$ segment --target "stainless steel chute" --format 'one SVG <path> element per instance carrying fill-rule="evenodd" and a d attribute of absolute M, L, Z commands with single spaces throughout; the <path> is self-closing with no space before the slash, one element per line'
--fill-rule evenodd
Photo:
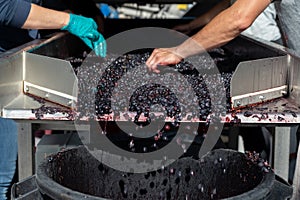
<path fill-rule="evenodd" d="M 65 59 L 83 50 L 79 48 L 83 43 L 68 34 L 59 34 L 47 41 L 24 51 L 2 58 L 0 65 L 1 69 L 0 104 L 2 116 L 11 118 L 24 119 L 33 119 L 37 116 L 31 111 L 42 106 L 39 102 L 33 99 L 32 96 L 37 97 L 43 100 L 45 104 L 64 108 L 62 112 L 53 114 L 43 115 L 48 119 L 63 119 L 70 120 L 66 112 L 66 108 L 73 112 L 72 105 L 75 105 L 76 99 L 76 76 L 72 67 Z M 229 122 L 233 120 L 232 113 L 239 117 L 242 123 L 280 123 L 284 122 L 293 123 L 299 122 L 297 113 L 299 113 L 299 80 L 298 76 L 299 64 L 299 59 L 296 57 L 287 53 L 282 47 L 266 42 L 258 42 L 245 36 L 240 36 L 236 42 L 229 43 L 226 48 L 231 48 L 233 53 L 242 54 L 243 52 L 235 52 L 235 45 L 241 46 L 245 42 L 245 46 L 252 45 L 260 55 L 247 55 L 244 61 L 239 62 L 232 77 L 230 88 L 230 98 L 232 109 L 223 119 L 224 122 Z M 262 117 L 253 117 L 245 116 L 244 113 L 249 109 L 255 115 L 261 115 L 261 109 L 254 109 L 261 107 L 267 107 L 269 116 L 267 120 Z M 271 115 L 281 115 L 277 113 L 284 113 L 285 121 L 280 118 L 269 120 Z M 291 105 L 286 109 L 287 104 Z"/>

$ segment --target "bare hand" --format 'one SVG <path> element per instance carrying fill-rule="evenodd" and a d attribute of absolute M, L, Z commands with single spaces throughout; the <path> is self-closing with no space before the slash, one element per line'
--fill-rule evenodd
<path fill-rule="evenodd" d="M 149 70 L 155 72 L 155 73 L 159 73 L 160 72 L 157 67 L 157 65 L 170 65 L 179 63 L 183 58 L 177 54 L 175 53 L 175 49 L 173 48 L 160 48 L 154 50 L 151 55 L 146 62 L 146 64 Z"/>

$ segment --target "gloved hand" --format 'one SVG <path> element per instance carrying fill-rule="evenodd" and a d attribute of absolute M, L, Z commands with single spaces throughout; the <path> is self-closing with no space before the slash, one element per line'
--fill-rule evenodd
<path fill-rule="evenodd" d="M 93 19 L 84 17 L 78 15 L 72 14 L 70 14 L 70 20 L 68 24 L 69 25 L 63 26 L 61 30 L 66 30 L 73 34 L 77 36 L 84 41 L 86 45 L 88 45 L 91 49 L 95 50 L 95 54 L 99 56 L 104 57 L 106 56 L 106 43 L 104 38 L 97 30 L 97 25 Z"/>

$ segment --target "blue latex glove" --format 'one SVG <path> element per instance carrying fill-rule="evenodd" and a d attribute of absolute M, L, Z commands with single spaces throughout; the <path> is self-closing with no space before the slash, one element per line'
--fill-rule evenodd
<path fill-rule="evenodd" d="M 73 14 L 70 14 L 70 20 L 68 24 L 69 25 L 63 26 L 61 30 L 66 30 L 73 34 L 77 36 L 85 42 L 85 44 L 95 51 L 95 54 L 99 56 L 104 57 L 106 56 L 106 42 L 104 38 L 97 30 L 97 26 L 96 22 L 92 19 Z"/>

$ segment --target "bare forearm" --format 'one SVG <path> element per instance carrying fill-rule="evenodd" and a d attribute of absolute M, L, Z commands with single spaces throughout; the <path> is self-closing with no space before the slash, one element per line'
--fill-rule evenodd
<path fill-rule="evenodd" d="M 256 18 L 269 4 L 271 0 L 238 0 L 234 5 L 222 12 L 218 15 L 206 26 L 196 34 L 190 39 L 186 41 L 178 47 L 176 51 L 179 55 L 183 55 L 183 57 L 187 57 L 193 55 L 202 51 L 211 49 L 222 45 L 226 43 L 236 37 L 244 30 L 249 27 Z M 195 47 L 195 42 L 202 47 L 195 48 L 191 48 L 191 45 Z"/>
<path fill-rule="evenodd" d="M 32 4 L 30 12 L 27 19 L 22 27 L 24 29 L 59 29 L 68 24 L 69 20 L 69 15 L 68 13 L 52 10 L 45 8 Z"/>
<path fill-rule="evenodd" d="M 194 40 L 198 42 L 203 48 L 208 50 L 224 44 L 236 37 L 245 29 L 249 26 L 250 26 L 252 22 L 250 20 L 246 19 L 242 19 L 242 13 L 236 10 L 236 9 L 232 7 L 222 12 L 217 16 L 205 27 L 195 35 L 191 38 Z"/>

